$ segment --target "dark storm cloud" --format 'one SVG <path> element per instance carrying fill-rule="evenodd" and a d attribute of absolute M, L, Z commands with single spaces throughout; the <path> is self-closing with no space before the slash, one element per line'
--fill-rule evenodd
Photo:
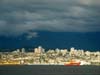
<path fill-rule="evenodd" d="M 34 30 L 39 30 L 56 31 L 73 32 L 89 32 L 100 31 L 100 21 L 99 23 L 100 17 L 100 8 L 99 10 L 100 4 L 100 0 L 0 0 L 0 35 L 21 35 L 21 34 L 29 32 L 31 30 L 36 31 Z"/>

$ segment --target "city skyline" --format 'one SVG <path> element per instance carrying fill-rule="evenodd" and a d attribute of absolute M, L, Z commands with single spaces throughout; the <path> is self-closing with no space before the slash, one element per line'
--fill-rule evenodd
<path fill-rule="evenodd" d="M 11 52 L 0 52 L 0 65 L 58 65 L 73 66 L 88 65 L 98 65 L 99 67 L 100 63 L 100 51 L 90 52 L 92 51 L 85 51 L 81 49 L 76 49 L 73 47 L 69 49 L 71 50 L 65 49 L 59 49 L 57 48 L 53 50 L 54 49 L 50 49 L 46 51 L 44 47 L 43 49 L 42 46 L 38 46 L 37 48 L 34 48 L 32 52 L 26 52 L 25 48 L 19 49 L 17 49 Z"/>
<path fill-rule="evenodd" d="M 80 74 L 78 75 L 89 75 L 87 74 L 96 75 L 100 75 L 100 23 L 100 0 L 0 0 L 0 75 L 32 75 L 36 74 L 37 75 L 65 75 L 69 74 L 74 75 Z"/>

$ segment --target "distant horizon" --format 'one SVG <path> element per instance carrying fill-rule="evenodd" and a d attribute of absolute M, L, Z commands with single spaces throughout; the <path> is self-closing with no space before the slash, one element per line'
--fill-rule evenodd
<path fill-rule="evenodd" d="M 77 49 L 81 49 L 93 51 L 100 50 L 100 45 L 99 47 L 100 41 L 100 32 L 83 33 L 69 32 L 49 32 L 43 31 L 45 32 L 36 32 L 35 35 L 27 37 L 26 36 L 26 35 L 21 36 L 17 37 L 10 37 L 12 38 L 6 37 L 0 37 L 0 48 L 3 49 L 10 49 L 25 48 L 35 48 L 41 45 L 43 48 L 50 49 L 60 48 L 61 49 L 66 48 L 71 49 L 69 48 L 73 47 Z"/>
<path fill-rule="evenodd" d="M 44 49 L 46 50 L 44 51 L 52 50 L 56 50 L 57 49 L 62 50 L 66 50 L 70 51 L 71 48 L 73 48 L 76 50 L 82 50 L 86 52 L 87 51 L 93 52 L 97 52 L 100 51 L 100 50 L 85 50 L 81 48 L 70 47 L 70 48 L 49 48 L 51 49 L 40 46 Z M 2 49 L 4 50 L 8 50 L 6 51 L 1 51 L 1 47 L 0 49 L 0 52 L 12 52 L 17 50 L 18 49 L 21 51 L 21 49 L 25 48 L 23 49 L 25 49 L 25 52 L 30 52 L 34 51 L 34 49 L 39 47 L 40 45 L 36 47 L 33 47 L 29 48 L 31 47 L 27 48 L 23 47 L 22 48 L 17 48 L 7 49 Z"/>

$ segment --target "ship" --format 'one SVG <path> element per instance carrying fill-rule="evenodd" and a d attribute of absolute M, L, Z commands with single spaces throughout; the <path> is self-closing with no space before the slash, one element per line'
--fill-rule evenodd
<path fill-rule="evenodd" d="M 71 61 L 65 62 L 64 65 L 67 66 L 80 66 L 81 64 L 81 62 L 72 60 Z"/>

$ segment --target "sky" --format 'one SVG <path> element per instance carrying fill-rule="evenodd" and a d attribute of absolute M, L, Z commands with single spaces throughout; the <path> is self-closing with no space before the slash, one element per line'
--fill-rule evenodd
<path fill-rule="evenodd" d="M 100 32 L 100 0 L 0 0 L 0 36 L 19 36 L 23 34 L 28 34 L 27 38 L 36 37 L 38 36 L 38 33 L 33 31 L 42 31 L 59 32 Z"/>

